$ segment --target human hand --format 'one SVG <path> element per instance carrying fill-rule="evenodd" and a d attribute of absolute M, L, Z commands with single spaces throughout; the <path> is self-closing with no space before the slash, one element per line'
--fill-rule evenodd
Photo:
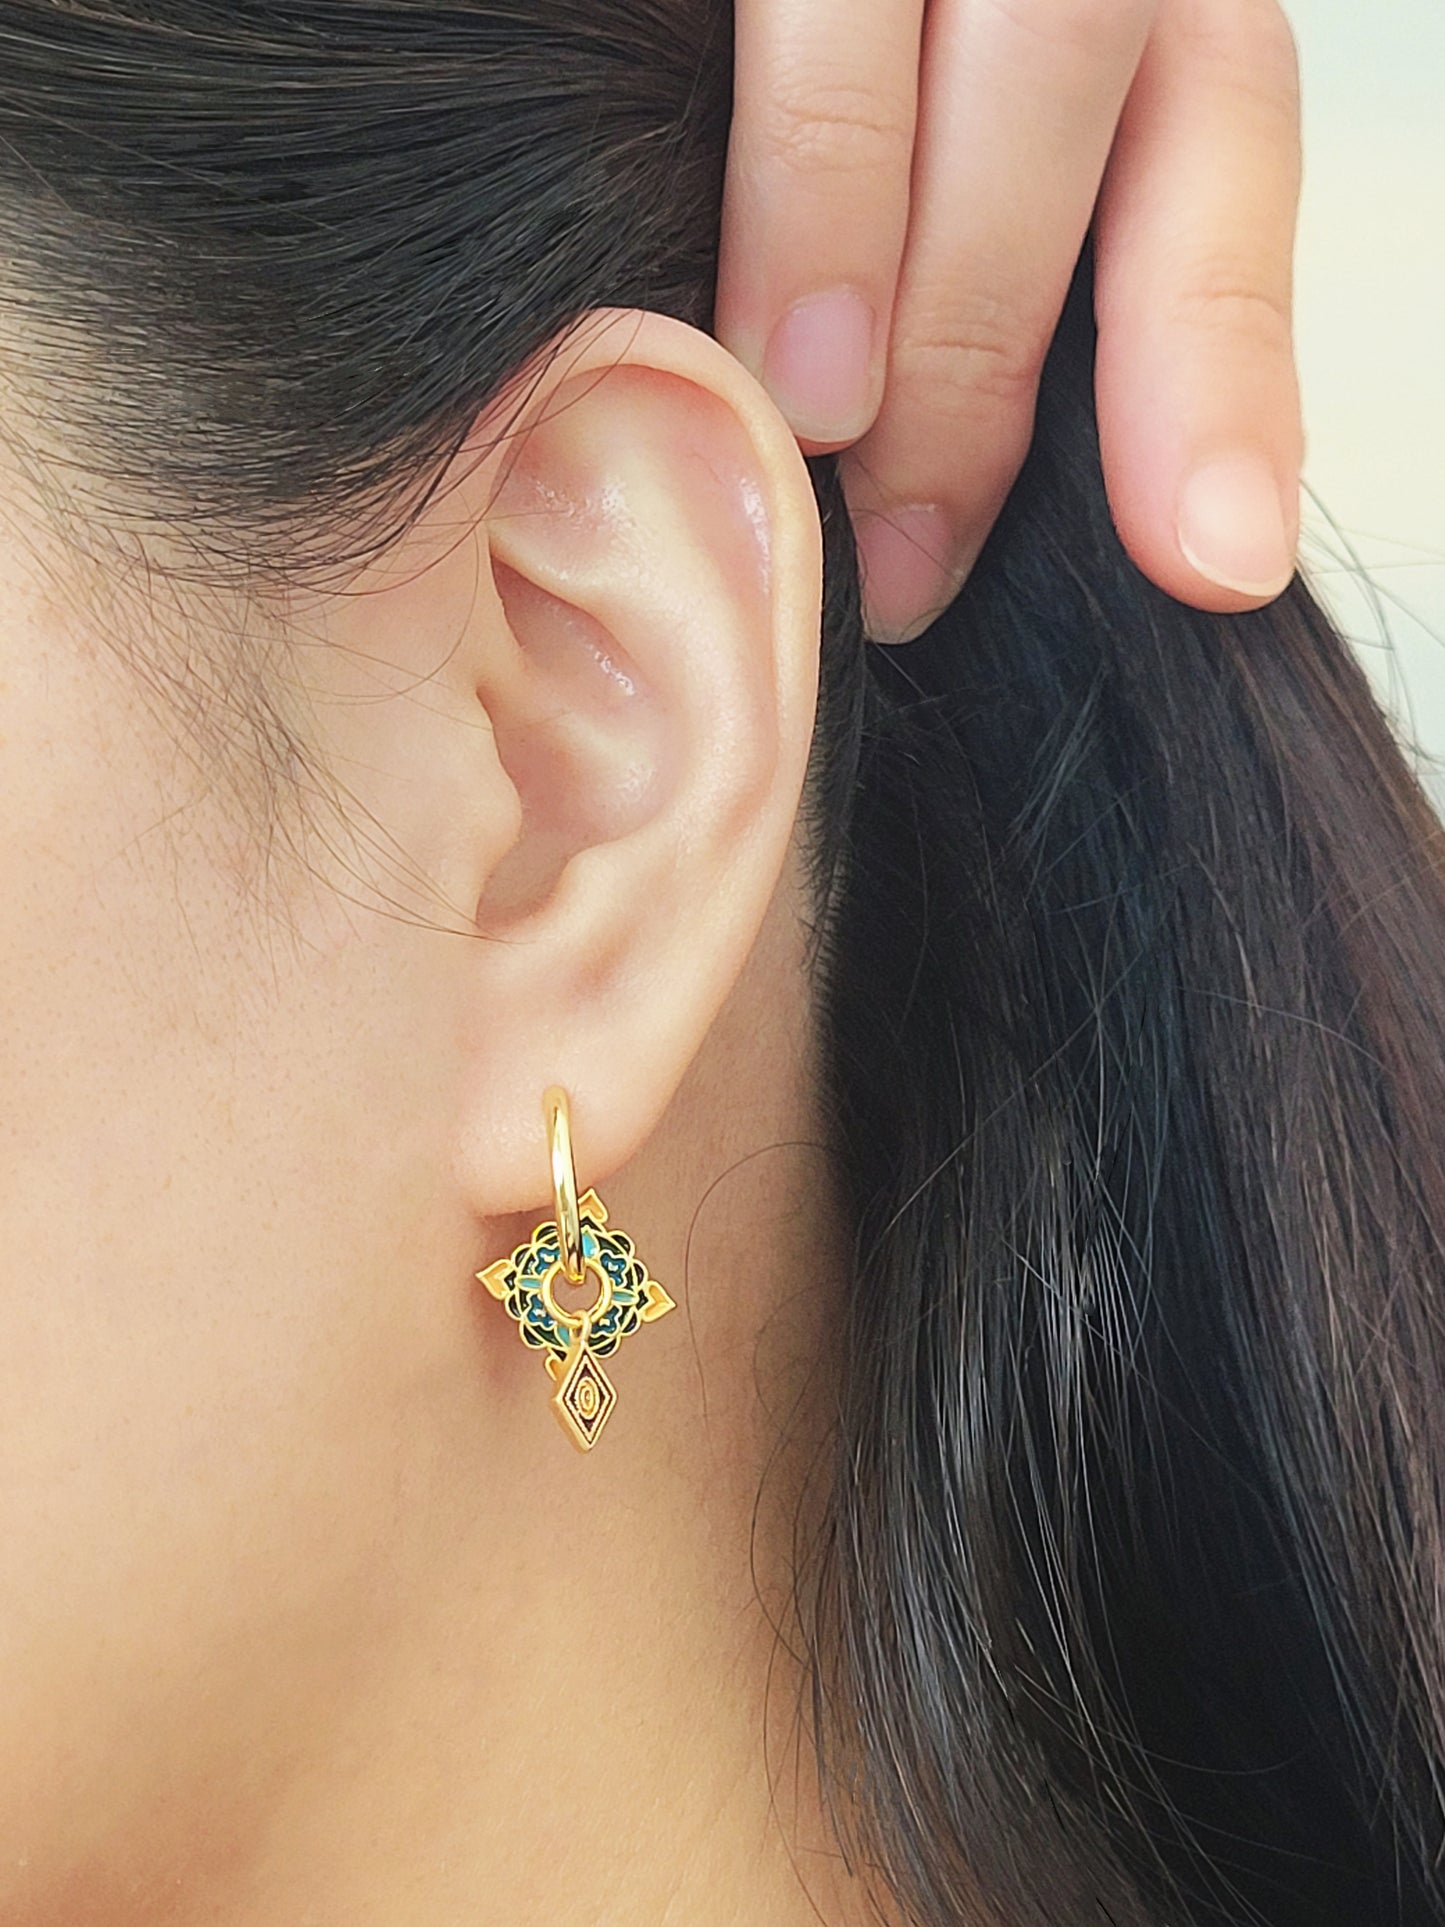
<path fill-rule="evenodd" d="M 809 454 L 844 447 L 843 474 L 860 541 L 871 635 L 904 641 L 951 600 L 981 546 L 1028 449 L 1039 370 L 1091 218 L 1096 240 L 1097 404 L 1103 465 L 1113 516 L 1134 562 L 1170 594 L 1207 609 L 1233 611 L 1270 600 L 1290 578 L 1297 541 L 1301 431 L 1292 345 L 1292 254 L 1300 169 L 1297 72 L 1291 30 L 1271 0 L 737 0 L 736 96 L 724 208 L 717 320 L 718 337 L 765 382 Z"/>

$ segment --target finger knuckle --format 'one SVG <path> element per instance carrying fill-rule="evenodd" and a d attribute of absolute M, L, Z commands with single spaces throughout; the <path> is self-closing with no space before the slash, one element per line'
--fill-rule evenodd
<path fill-rule="evenodd" d="M 1292 128 L 1298 124 L 1300 108 L 1300 61 L 1292 23 L 1275 0 L 1223 0 L 1218 4 L 1197 7 L 1184 32 L 1191 56 L 1207 67 L 1212 67 L 1229 88 L 1284 120 Z"/>
<path fill-rule="evenodd" d="M 909 323 L 895 338 L 888 381 L 928 398 L 929 408 L 949 414 L 971 412 L 986 403 L 1011 412 L 1027 406 L 1037 385 L 1040 362 L 1039 347 L 1015 317 L 997 308 L 976 304 L 969 310 L 961 310 L 935 322 L 925 318 Z"/>
<path fill-rule="evenodd" d="M 912 118 L 881 96 L 880 90 L 857 82 L 811 74 L 804 81 L 775 88 L 758 135 L 764 155 L 802 171 L 865 172 L 891 164 L 906 165 L 911 153 L 913 134 Z"/>
<path fill-rule="evenodd" d="M 1215 334 L 1229 335 L 1269 354 L 1290 355 L 1293 331 L 1291 301 L 1287 293 L 1224 271 L 1205 274 L 1184 288 L 1176 298 L 1176 314 L 1184 324 Z"/>

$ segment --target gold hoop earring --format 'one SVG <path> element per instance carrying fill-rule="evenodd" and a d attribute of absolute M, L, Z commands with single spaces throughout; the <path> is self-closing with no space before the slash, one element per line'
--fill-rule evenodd
<path fill-rule="evenodd" d="M 544 1353 L 544 1364 L 557 1386 L 551 1404 L 566 1433 L 581 1450 L 591 1450 L 616 1404 L 616 1391 L 598 1361 L 616 1350 L 622 1338 L 674 1308 L 674 1301 L 638 1258 L 629 1235 L 607 1225 L 608 1211 L 593 1188 L 578 1198 L 571 1144 L 569 1104 L 564 1088 L 549 1086 L 543 1100 L 551 1166 L 556 1218 L 538 1225 L 527 1242 L 475 1275 L 516 1321 L 523 1343 Z M 554 1290 L 559 1283 L 584 1284 L 590 1271 L 598 1285 L 598 1296 L 586 1310 L 570 1310 L 558 1303 Z"/>

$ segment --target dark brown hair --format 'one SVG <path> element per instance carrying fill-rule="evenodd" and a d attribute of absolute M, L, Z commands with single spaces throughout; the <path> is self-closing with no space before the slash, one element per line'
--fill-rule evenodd
<path fill-rule="evenodd" d="M 1088 261 L 1047 369 L 1031 458 L 964 594 L 924 638 L 898 651 L 864 645 L 851 532 L 831 463 L 813 463 L 828 550 L 824 683 L 806 802 L 818 912 L 816 959 L 836 1160 L 857 1217 L 843 1391 L 824 1541 L 801 1594 L 813 1645 L 817 1738 L 843 1838 L 917 1922 L 1335 1927 L 1440 1921 L 1445 1730 L 1445 1262 L 1440 1120 L 1445 1117 L 1445 922 L 1438 831 L 1345 647 L 1300 584 L 1262 613 L 1216 618 L 1171 603 L 1129 565 L 1108 519 L 1094 438 Z M 153 528 L 200 576 L 272 581 L 353 558 L 402 527 L 510 373 L 596 304 L 641 304 L 708 325 L 729 109 L 731 0 L 325 0 L 0 0 L 0 305 L 17 313 L 8 432 L 79 525 Z"/>

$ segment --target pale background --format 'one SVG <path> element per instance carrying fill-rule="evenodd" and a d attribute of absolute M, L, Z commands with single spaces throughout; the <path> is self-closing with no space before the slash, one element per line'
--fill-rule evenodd
<path fill-rule="evenodd" d="M 1358 646 L 1403 735 L 1423 751 L 1421 770 L 1438 801 L 1445 805 L 1445 0 L 1284 0 L 1299 44 L 1305 115 L 1305 179 L 1297 260 L 1297 322 L 1307 437 L 1305 566 Z"/>

